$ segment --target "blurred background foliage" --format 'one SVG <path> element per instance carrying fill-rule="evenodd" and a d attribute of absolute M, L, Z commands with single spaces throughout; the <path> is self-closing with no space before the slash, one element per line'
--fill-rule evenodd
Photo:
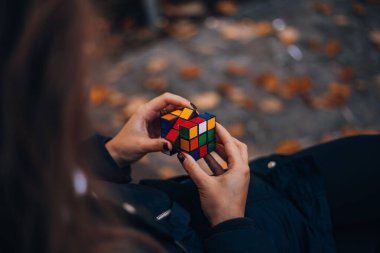
<path fill-rule="evenodd" d="M 184 96 L 197 105 L 201 112 L 207 111 L 216 115 L 219 122 L 227 127 L 235 137 L 247 143 L 252 158 L 271 153 L 289 154 L 308 146 L 346 136 L 361 134 L 376 134 L 380 129 L 380 0 L 353 1 L 349 0 L 291 0 L 210 1 L 192 0 L 173 1 L 167 0 L 95 0 L 97 16 L 91 24 L 98 37 L 87 44 L 86 50 L 95 60 L 90 82 L 91 113 L 97 132 L 112 136 L 121 128 L 138 106 L 166 91 Z M 158 153 L 148 155 L 135 165 L 134 173 L 137 179 L 144 177 L 167 178 L 184 173 L 175 158 Z"/>

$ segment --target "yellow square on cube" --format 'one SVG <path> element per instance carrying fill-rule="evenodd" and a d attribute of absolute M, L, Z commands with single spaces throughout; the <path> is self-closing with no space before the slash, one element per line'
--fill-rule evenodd
<path fill-rule="evenodd" d="M 207 126 L 208 130 L 210 130 L 214 128 L 215 128 L 216 122 L 215 117 L 212 118 L 207 121 Z"/>
<path fill-rule="evenodd" d="M 193 113 L 193 110 L 192 110 L 188 108 L 184 108 L 182 112 L 179 117 L 183 119 L 188 120 Z"/>
<path fill-rule="evenodd" d="M 177 116 L 181 116 L 180 115 L 182 112 L 182 110 L 176 110 L 170 113 Z"/>
<path fill-rule="evenodd" d="M 181 149 L 182 149 L 188 152 L 190 151 L 190 145 L 189 141 L 181 138 L 180 141 L 180 145 Z"/>
<path fill-rule="evenodd" d="M 198 135 L 198 126 L 195 126 L 191 128 L 189 132 L 189 139 L 192 139 Z"/>

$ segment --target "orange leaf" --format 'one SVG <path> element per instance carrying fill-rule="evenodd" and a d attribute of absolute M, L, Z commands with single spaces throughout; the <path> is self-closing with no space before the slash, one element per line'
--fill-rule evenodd
<path fill-rule="evenodd" d="M 331 58 L 335 56 L 340 52 L 341 48 L 341 43 L 337 40 L 334 39 L 330 39 L 327 43 L 325 47 L 325 52 L 327 56 Z"/>
<path fill-rule="evenodd" d="M 179 74 L 180 72 L 181 77 L 185 79 L 196 79 L 200 77 L 202 73 L 202 71 L 200 67 L 196 65 L 186 65 L 181 68 Z"/>
<path fill-rule="evenodd" d="M 90 92 L 90 102 L 95 105 L 98 105 L 104 102 L 106 99 L 108 95 L 108 92 L 106 88 L 102 86 L 92 86 Z"/>
<path fill-rule="evenodd" d="M 332 8 L 331 4 L 327 3 L 317 3 L 315 6 L 316 11 L 322 14 L 327 15 L 331 15 L 332 13 Z"/>
<path fill-rule="evenodd" d="M 331 83 L 333 84 L 330 84 L 328 90 L 322 97 L 323 101 L 322 102 L 324 107 L 330 108 L 339 107 L 344 105 L 347 101 L 351 94 L 351 90 L 350 87 L 344 84 L 335 83 Z"/>
<path fill-rule="evenodd" d="M 289 139 L 281 141 L 277 144 L 276 151 L 279 154 L 288 155 L 296 152 L 300 150 L 301 150 L 302 146 L 300 142 L 297 140 L 292 139 Z"/>
<path fill-rule="evenodd" d="M 278 90 L 279 84 L 279 82 L 276 76 L 273 74 L 269 72 L 266 72 L 259 75 L 255 78 L 254 77 L 253 82 L 258 84 L 258 85 L 262 87 L 266 90 L 270 92 L 274 92 L 274 91 Z"/>
<path fill-rule="evenodd" d="M 354 76 L 354 72 L 352 67 L 342 67 L 338 72 L 338 76 L 339 80 L 343 81 L 344 82 L 348 82 L 352 80 Z"/>
<path fill-rule="evenodd" d="M 227 65 L 225 69 L 225 73 L 232 76 L 239 77 L 246 76 L 248 72 L 248 70 L 246 66 L 239 64 L 233 63 L 231 63 Z"/>

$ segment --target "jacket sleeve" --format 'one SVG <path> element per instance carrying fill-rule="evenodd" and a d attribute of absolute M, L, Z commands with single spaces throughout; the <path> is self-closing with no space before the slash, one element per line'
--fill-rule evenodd
<path fill-rule="evenodd" d="M 262 252 L 269 253 L 276 252 L 272 241 L 268 234 L 256 227 L 251 219 L 247 218 L 236 218 L 221 223 L 212 228 L 209 235 L 204 239 L 205 247 L 205 251 L 208 253 L 227 252 L 232 253 L 260 253 Z"/>
<path fill-rule="evenodd" d="M 84 146 L 86 158 L 89 164 L 92 171 L 99 179 L 115 183 L 127 183 L 131 182 L 131 169 L 129 165 L 123 167 L 119 167 L 113 159 L 105 147 L 105 143 L 111 139 L 110 137 L 106 137 L 101 135 L 95 135 L 90 138 L 84 142 L 83 146 Z"/>

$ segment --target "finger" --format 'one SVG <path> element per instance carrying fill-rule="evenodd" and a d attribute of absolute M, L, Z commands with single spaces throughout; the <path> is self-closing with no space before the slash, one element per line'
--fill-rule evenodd
<path fill-rule="evenodd" d="M 224 145 L 225 149 L 224 148 L 227 157 L 227 161 L 230 163 L 240 162 L 238 161 L 241 160 L 240 152 L 233 138 L 223 126 L 218 123 L 217 122 L 216 131 L 217 135 L 223 145 Z"/>
<path fill-rule="evenodd" d="M 225 149 L 223 144 L 217 143 L 216 142 L 215 152 L 225 161 L 229 160 L 228 159 L 227 155 L 226 154 L 224 149 Z"/>
<path fill-rule="evenodd" d="M 170 105 L 173 105 L 179 107 L 187 107 L 191 108 L 192 107 L 189 101 L 186 99 L 180 96 L 169 93 L 164 93 L 164 94 L 157 97 L 153 99 L 149 102 L 146 105 L 146 109 L 149 111 L 154 112 L 156 113 Z"/>
<path fill-rule="evenodd" d="M 167 150 L 163 150 L 165 149 L 165 145 L 170 150 L 172 150 L 173 146 L 170 142 L 166 140 L 161 138 L 156 138 L 158 139 L 150 139 L 144 140 L 143 147 L 142 147 L 145 152 L 152 152 L 165 151 L 169 151 Z"/>
<path fill-rule="evenodd" d="M 214 176 L 218 176 L 224 174 L 225 172 L 225 171 L 222 167 L 215 159 L 211 154 L 207 154 L 204 158 L 204 159 L 209 167 L 211 171 L 212 171 Z"/>
<path fill-rule="evenodd" d="M 185 153 L 181 152 L 177 155 L 177 156 L 181 163 L 183 167 L 190 177 L 198 187 L 201 187 L 207 185 L 208 181 L 210 180 L 210 176 L 204 171 L 203 171 L 194 159 L 189 155 Z"/>
<path fill-rule="evenodd" d="M 240 151 L 241 156 L 244 162 L 248 162 L 248 148 L 246 144 L 242 142 L 235 138 L 234 139 L 234 140 Z"/>

